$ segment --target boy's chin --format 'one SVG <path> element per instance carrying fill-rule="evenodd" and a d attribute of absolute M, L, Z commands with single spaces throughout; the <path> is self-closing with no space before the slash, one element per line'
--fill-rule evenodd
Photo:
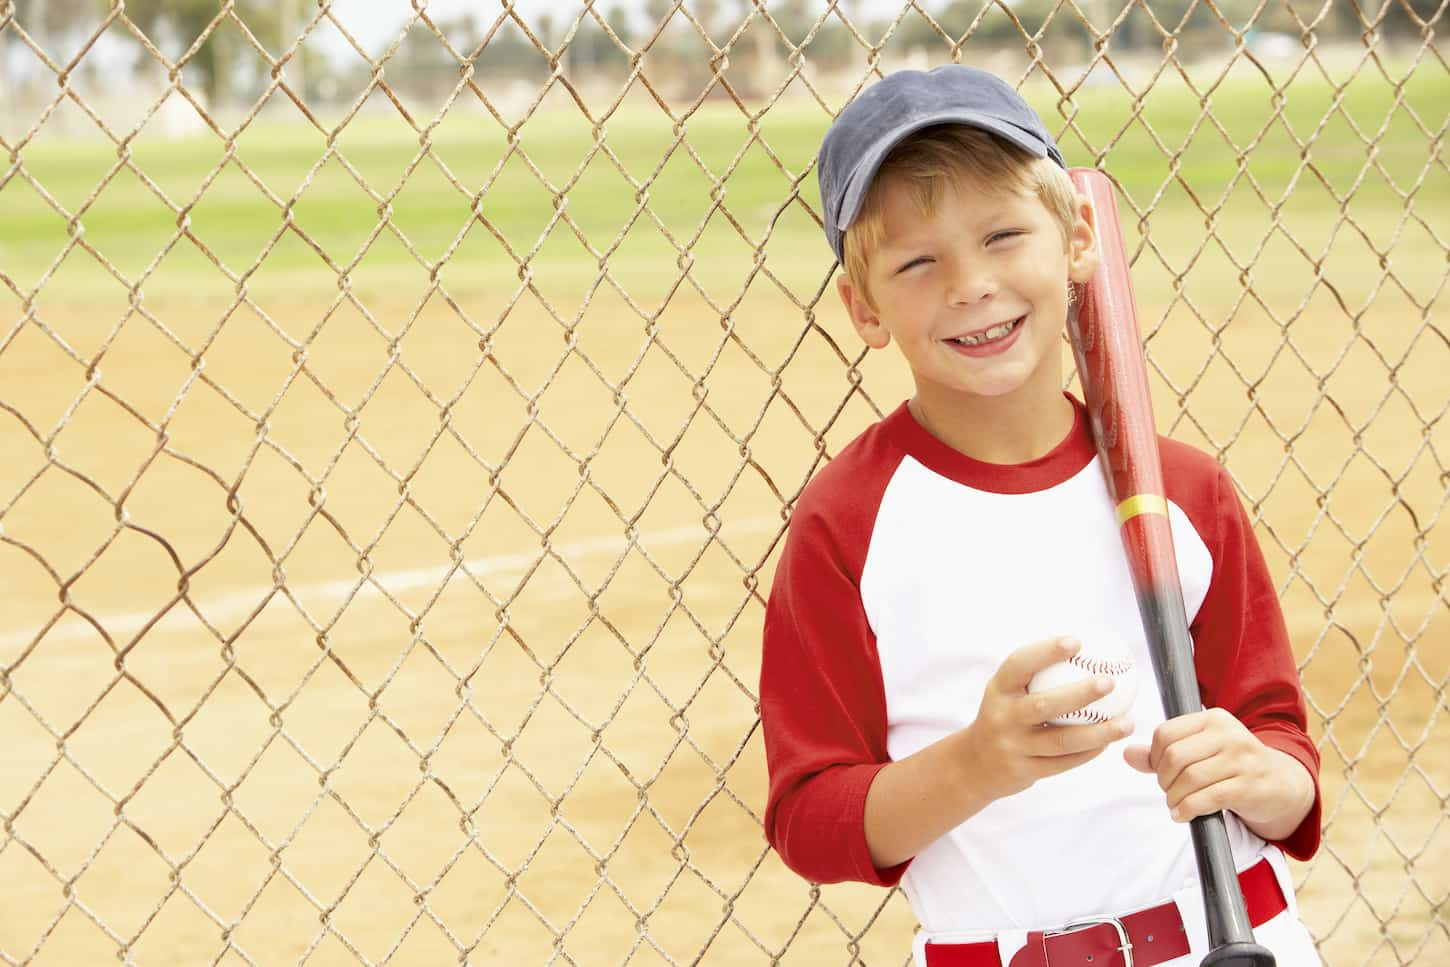
<path fill-rule="evenodd" d="M 1061 372 L 1053 373 L 1050 369 L 1027 372 L 1016 371 L 1015 367 L 1003 372 L 983 374 L 981 378 L 969 380 L 954 388 L 962 403 L 969 404 L 973 401 L 988 402 L 1001 402 L 1010 401 L 1017 405 L 1030 406 L 1035 403 L 1050 403 L 1061 396 L 1064 376 Z"/>
<path fill-rule="evenodd" d="M 984 401 L 995 401 L 1011 399 L 1015 402 L 1025 402 L 1023 397 L 1028 394 L 1028 387 L 1026 381 L 1015 381 L 971 386 L 966 393 L 966 397 Z"/>
<path fill-rule="evenodd" d="M 917 396 L 923 396 L 953 407 L 1004 401 L 1014 399 L 1024 402 L 1027 391 L 1027 380 L 997 380 L 963 383 L 944 386 L 938 382 L 916 379 Z"/>

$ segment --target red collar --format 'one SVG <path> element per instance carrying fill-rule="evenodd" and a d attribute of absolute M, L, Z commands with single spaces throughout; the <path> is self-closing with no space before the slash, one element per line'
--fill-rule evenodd
<path fill-rule="evenodd" d="M 886 427 L 892 438 L 912 457 L 935 473 L 974 489 L 1003 494 L 1022 494 L 1045 490 L 1069 480 L 1085 468 L 1094 458 L 1095 450 L 1089 429 L 1084 405 L 1070 394 L 1065 393 L 1074 408 L 1074 423 L 1067 435 L 1057 446 L 1039 458 L 1019 464 L 997 464 L 984 462 L 965 455 L 933 436 L 917 422 L 904 402 L 885 419 Z"/>

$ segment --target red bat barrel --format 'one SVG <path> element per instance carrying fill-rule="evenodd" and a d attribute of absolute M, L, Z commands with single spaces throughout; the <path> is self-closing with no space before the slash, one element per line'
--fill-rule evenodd
<path fill-rule="evenodd" d="M 1070 172 L 1075 185 L 1093 204 L 1102 259 L 1099 269 L 1076 304 L 1077 313 L 1069 316 L 1069 327 L 1094 439 L 1109 476 L 1109 492 L 1116 506 L 1129 566 L 1139 595 L 1150 589 L 1176 589 L 1179 583 L 1142 346 L 1113 186 L 1098 170 L 1079 168 Z M 1197 683 L 1193 678 L 1192 706 L 1169 711 L 1170 716 L 1198 709 Z"/>
<path fill-rule="evenodd" d="M 1097 169 L 1074 168 L 1069 171 L 1075 187 L 1092 202 L 1102 263 L 1069 312 L 1069 330 L 1093 435 L 1108 481 L 1166 716 L 1170 718 L 1202 709 L 1193 660 L 1193 649 L 1178 573 L 1141 340 L 1113 184 Z M 1191 831 L 1204 897 L 1211 952 L 1203 964 L 1263 967 L 1275 963 L 1270 952 L 1254 943 L 1221 812 L 1192 820 Z"/>

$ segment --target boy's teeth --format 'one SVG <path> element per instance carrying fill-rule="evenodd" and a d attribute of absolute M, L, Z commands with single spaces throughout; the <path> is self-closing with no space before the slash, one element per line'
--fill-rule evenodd
<path fill-rule="evenodd" d="M 982 344 L 987 341 L 1007 335 L 1019 320 L 1015 319 L 975 335 L 959 337 L 953 340 L 961 344 L 970 346 Z"/>

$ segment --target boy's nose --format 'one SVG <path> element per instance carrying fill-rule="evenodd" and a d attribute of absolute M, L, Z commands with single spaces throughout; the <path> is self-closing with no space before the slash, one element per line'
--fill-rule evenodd
<path fill-rule="evenodd" d="M 960 267 L 954 275 L 948 294 L 949 302 L 953 305 L 969 305 L 992 296 L 997 290 L 996 280 L 988 273 L 967 267 Z"/>

